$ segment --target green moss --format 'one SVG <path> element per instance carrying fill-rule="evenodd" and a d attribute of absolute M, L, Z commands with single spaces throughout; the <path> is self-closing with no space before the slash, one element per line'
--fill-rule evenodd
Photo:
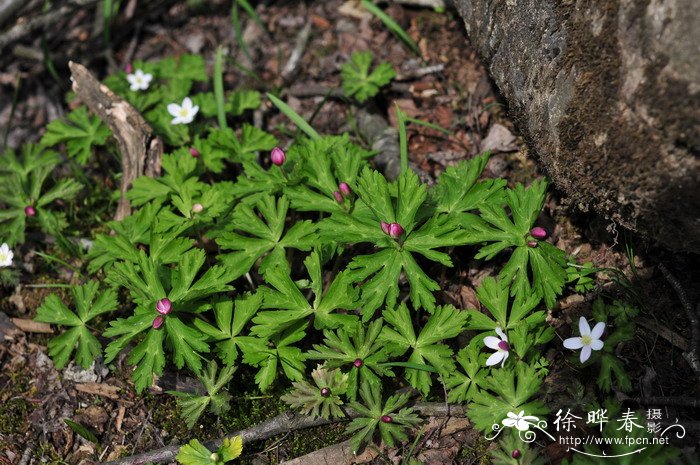
<path fill-rule="evenodd" d="M 56 450 L 53 445 L 45 441 L 40 441 L 34 451 L 33 456 L 37 461 L 43 465 L 68 465 L 68 463 L 61 458 L 60 454 Z"/>
<path fill-rule="evenodd" d="M 17 434 L 25 432 L 27 428 L 26 419 L 29 414 L 33 410 L 33 406 L 28 402 L 22 398 L 14 398 L 1 403 L 0 404 L 0 434 Z"/>

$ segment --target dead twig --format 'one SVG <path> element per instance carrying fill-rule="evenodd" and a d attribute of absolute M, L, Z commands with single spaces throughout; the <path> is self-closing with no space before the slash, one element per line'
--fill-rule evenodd
<path fill-rule="evenodd" d="M 695 309 L 686 295 L 685 290 L 680 283 L 670 272 L 664 264 L 660 263 L 658 267 L 666 279 L 673 288 L 677 295 L 688 317 L 691 328 L 692 339 L 690 349 L 683 353 L 683 356 L 691 367 L 697 376 L 700 377 L 700 301 Z"/>
<path fill-rule="evenodd" d="M 301 429 L 316 427 L 338 422 L 346 421 L 356 416 L 352 411 L 347 418 L 337 419 L 324 419 L 319 417 L 315 418 L 308 416 L 286 412 L 255 426 L 231 434 L 223 438 L 206 442 L 205 444 L 210 450 L 217 449 L 226 437 L 241 436 L 244 443 L 266 439 L 278 435 Z M 139 465 L 149 463 L 160 463 L 173 461 L 179 450 L 180 445 L 172 445 L 163 448 L 106 463 L 105 465 Z M 447 405 L 440 403 L 417 403 L 413 407 L 416 412 L 423 416 L 436 416 L 441 417 L 446 415 L 465 416 L 465 408 L 460 405 Z"/>
<path fill-rule="evenodd" d="M 296 43 L 288 61 L 283 69 L 281 74 L 283 79 L 287 81 L 292 77 L 297 69 L 306 48 L 310 36 L 312 23 L 308 21 L 297 37 Z"/>
<path fill-rule="evenodd" d="M 397 81 L 405 81 L 417 79 L 430 74 L 439 73 L 443 71 L 446 65 L 443 64 L 437 64 L 406 71 L 406 72 L 397 74 L 394 79 Z"/>
<path fill-rule="evenodd" d="M 73 84 L 73 89 L 83 102 L 109 126 L 120 148 L 123 174 L 120 187 L 121 197 L 114 218 L 119 221 L 130 214 L 130 205 L 125 195 L 132 182 L 139 176 L 143 174 L 153 177 L 160 173 L 160 165 L 163 148 L 163 144 L 159 137 L 154 137 L 152 129 L 136 109 L 101 83 L 83 66 L 77 63 L 69 62 Z"/>

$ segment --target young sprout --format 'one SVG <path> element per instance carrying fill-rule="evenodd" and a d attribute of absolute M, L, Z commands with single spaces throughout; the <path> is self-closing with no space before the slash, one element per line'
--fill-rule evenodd
<path fill-rule="evenodd" d="M 143 90 L 147 90 L 153 77 L 152 74 L 144 73 L 141 69 L 137 69 L 133 74 L 127 74 L 127 79 L 130 84 L 130 90 L 133 91 Z"/>
<path fill-rule="evenodd" d="M 278 166 L 280 166 L 284 164 L 286 160 L 286 156 L 283 150 L 278 147 L 274 147 L 271 152 L 270 158 L 272 163 Z"/>
<path fill-rule="evenodd" d="M 172 125 L 183 124 L 188 124 L 192 122 L 198 112 L 199 108 L 197 105 L 193 105 L 192 101 L 189 97 L 185 97 L 180 106 L 176 103 L 171 103 L 167 105 L 168 112 L 174 117 L 171 123 Z"/>
<path fill-rule="evenodd" d="M 26 207 L 25 207 L 24 211 L 26 215 L 27 216 L 32 217 L 36 215 L 36 209 L 32 206 L 28 206 Z"/>
<path fill-rule="evenodd" d="M 585 363 L 590 357 L 593 350 L 597 351 L 602 349 L 605 343 L 600 339 L 602 336 L 605 329 L 605 322 L 599 322 L 591 329 L 589 324 L 585 317 L 581 316 L 579 322 L 579 327 L 580 337 L 574 337 L 566 339 L 563 343 L 564 347 L 573 350 L 581 349 L 580 358 L 580 363 Z"/>
<path fill-rule="evenodd" d="M 498 326 L 495 331 L 499 337 L 487 336 L 484 339 L 484 343 L 487 347 L 496 351 L 486 360 L 486 366 L 492 366 L 501 363 L 501 367 L 503 367 L 506 359 L 508 358 L 510 348 L 507 336 Z"/>
<path fill-rule="evenodd" d="M 13 252 L 10 249 L 8 243 L 3 243 L 0 247 L 0 267 L 7 267 L 12 265 L 12 261 L 14 256 Z"/>

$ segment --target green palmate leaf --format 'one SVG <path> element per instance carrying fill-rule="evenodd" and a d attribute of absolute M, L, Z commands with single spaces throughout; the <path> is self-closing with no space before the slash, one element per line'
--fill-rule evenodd
<path fill-rule="evenodd" d="M 370 73 L 370 69 L 373 59 L 373 55 L 370 51 L 354 52 L 351 57 L 351 61 L 341 66 L 341 75 L 343 82 L 343 90 L 347 96 L 356 98 L 359 102 L 363 102 L 377 94 L 381 88 L 386 85 L 394 78 L 396 74 L 389 63 L 382 62 Z"/>
<path fill-rule="evenodd" d="M 456 357 L 456 361 L 461 367 L 463 371 L 455 370 L 448 374 L 445 380 L 445 385 L 448 390 L 448 402 L 465 402 L 472 401 L 480 386 L 485 386 L 486 371 L 484 368 L 485 363 L 480 354 L 479 346 L 476 344 L 470 344 L 469 346 L 459 351 Z"/>
<path fill-rule="evenodd" d="M 243 362 L 259 368 L 255 380 L 262 392 L 266 390 L 274 383 L 280 367 L 288 379 L 292 381 L 299 381 L 304 379 L 304 363 L 305 357 L 300 349 L 292 345 L 304 338 L 305 334 L 306 323 L 299 323 L 280 334 L 273 336 L 269 339 L 251 337 L 240 342 L 239 345 L 243 352 Z"/>
<path fill-rule="evenodd" d="M 495 423 L 500 423 L 505 418 L 509 412 L 517 413 L 524 410 L 526 415 L 540 415 L 548 412 L 542 403 L 531 398 L 537 394 L 541 385 L 541 379 L 536 370 L 520 361 L 513 370 L 494 369 L 483 383 L 484 390 L 474 393 L 473 400 L 469 405 L 469 417 L 473 422 L 476 429 L 483 431 L 491 430 L 491 426 Z"/>
<path fill-rule="evenodd" d="M 327 419 L 332 416 L 338 418 L 344 417 L 345 413 L 340 407 L 344 403 L 340 396 L 346 393 L 348 381 L 348 375 L 343 373 L 336 369 L 327 370 L 320 365 L 311 373 L 315 386 L 305 381 L 295 382 L 291 391 L 280 398 L 293 408 L 298 409 L 301 413 L 315 417 L 319 416 Z"/>
<path fill-rule="evenodd" d="M 325 365 L 330 368 L 349 368 L 348 386 L 347 393 L 350 400 L 355 400 L 360 386 L 364 381 L 374 386 L 381 386 L 380 376 L 394 377 L 394 374 L 389 367 L 382 364 L 388 360 L 384 344 L 379 338 L 382 328 L 383 322 L 381 318 L 370 323 L 366 326 L 362 325 L 345 326 L 335 331 L 324 331 L 324 337 L 323 345 L 314 345 L 314 350 L 307 353 L 306 358 L 316 360 L 323 360 Z"/>
<path fill-rule="evenodd" d="M 81 106 L 74 110 L 67 116 L 66 120 L 55 120 L 47 125 L 46 132 L 42 138 L 41 144 L 47 147 L 53 146 L 60 143 L 66 143 L 66 147 L 68 155 L 74 158 L 81 164 L 86 164 L 92 152 L 92 147 L 104 145 L 111 133 L 108 127 L 97 117 L 90 117 L 87 112 L 87 107 Z"/>
<path fill-rule="evenodd" d="M 139 206 L 154 201 L 161 203 L 169 200 L 172 196 L 186 192 L 190 196 L 197 195 L 207 186 L 196 178 L 197 160 L 184 148 L 176 152 L 162 157 L 162 167 L 166 174 L 158 178 L 153 178 L 146 176 L 142 176 L 136 179 L 127 194 L 127 198 L 131 201 L 132 205 Z"/>
<path fill-rule="evenodd" d="M 137 263 L 127 262 L 114 263 L 107 279 L 112 283 L 129 289 L 133 300 L 139 305 L 133 317 L 113 321 L 104 336 L 119 336 L 117 340 L 111 342 L 106 349 L 108 360 L 112 360 L 126 345 L 133 338 L 141 332 L 151 328 L 145 340 L 133 350 L 129 359 L 131 364 L 139 363 L 134 373 L 137 390 L 141 390 L 148 386 L 153 373 L 161 374 L 164 361 L 162 344 L 167 336 L 168 347 L 172 350 L 172 360 L 179 369 L 186 364 L 197 373 L 201 368 L 201 360 L 199 353 L 209 352 L 206 336 L 197 329 L 187 325 L 182 319 L 189 319 L 187 314 L 202 308 L 202 299 L 233 289 L 227 284 L 230 280 L 224 267 L 214 266 L 201 273 L 206 254 L 201 249 L 191 249 L 182 255 L 176 268 L 166 268 L 162 263 L 140 250 Z M 172 310 L 164 319 L 162 326 L 158 329 L 150 327 L 158 315 L 155 303 L 166 297 L 172 302 Z"/>
<path fill-rule="evenodd" d="M 236 134 L 232 129 L 226 128 L 211 131 L 207 139 L 208 150 L 214 152 L 214 157 L 227 160 L 238 163 L 254 161 L 256 152 L 261 151 L 269 151 L 277 145 L 278 141 L 274 136 L 249 124 L 244 124 L 242 128 L 240 138 L 236 136 Z"/>
<path fill-rule="evenodd" d="M 222 465 L 237 458 L 242 454 L 243 444 L 241 436 L 237 436 L 230 438 L 225 438 L 222 444 L 214 454 L 196 439 L 191 440 L 189 443 L 181 447 L 176 457 L 177 460 L 184 465 Z"/>
<path fill-rule="evenodd" d="M 363 319 L 368 320 L 385 301 L 388 307 L 394 307 L 399 291 L 399 276 L 404 272 L 410 286 L 410 297 L 415 308 L 423 307 L 431 311 L 435 308 L 435 298 L 431 292 L 439 289 L 438 284 L 427 276 L 417 263 L 413 254 L 418 254 L 447 266 L 453 266 L 448 254 L 434 250 L 440 247 L 457 245 L 465 242 L 464 234 L 456 220 L 445 215 L 433 216 L 423 223 L 418 216 L 419 209 L 423 206 L 427 195 L 416 174 L 411 171 L 404 172 L 395 183 L 390 185 L 382 175 L 366 167 L 359 178 L 357 185 L 358 195 L 364 207 L 355 209 L 352 213 L 337 212 L 319 224 L 321 238 L 326 241 L 338 242 L 342 244 L 364 242 L 370 242 L 380 249 L 376 254 L 355 257 L 349 265 L 349 275 L 352 280 L 358 282 L 362 281 Z M 390 237 L 381 230 L 381 222 L 389 223 L 398 222 L 406 232 L 396 239 Z"/>
<path fill-rule="evenodd" d="M 273 196 L 266 195 L 258 199 L 253 205 L 239 204 L 234 211 L 231 220 L 231 229 L 238 232 L 229 231 L 221 233 L 215 241 L 225 250 L 233 250 L 233 252 L 220 255 L 220 259 L 228 269 L 233 279 L 248 272 L 258 259 L 265 257 L 261 262 L 259 271 L 264 274 L 271 266 L 281 266 L 288 271 L 285 253 L 285 248 L 292 248 L 305 251 L 310 250 L 317 242 L 316 227 L 311 221 L 300 221 L 295 224 L 284 233 L 286 219 L 289 203 L 286 197 L 282 197 L 276 200 Z"/>
<path fill-rule="evenodd" d="M 60 180 L 52 186 L 47 182 L 50 174 L 60 161 L 60 157 L 54 152 L 43 152 L 40 146 L 30 146 L 24 149 L 19 159 L 12 151 L 5 152 L 0 159 L 0 198 L 7 208 L 0 211 L 0 228 L 3 232 L 3 241 L 12 246 L 25 241 L 25 228 L 38 226 L 44 232 L 58 237 L 59 245 L 63 242 L 62 231 L 66 225 L 64 212 L 54 212 L 49 209 L 50 205 L 57 200 L 68 201 L 73 199 L 82 188 L 81 184 L 70 178 Z M 34 217 L 28 217 L 24 209 L 31 205 L 36 212 Z"/>
<path fill-rule="evenodd" d="M 230 408 L 229 402 L 231 397 L 229 393 L 225 390 L 226 385 L 230 382 L 236 369 L 235 367 L 229 366 L 224 368 L 217 374 L 218 368 L 216 362 L 210 361 L 205 369 L 197 376 L 203 384 L 206 390 L 206 395 L 202 395 L 173 391 L 168 391 L 169 394 L 174 395 L 178 397 L 177 403 L 181 410 L 181 417 L 186 423 L 188 428 L 192 428 L 208 406 L 210 412 L 216 415 L 221 415 L 227 412 Z"/>
<path fill-rule="evenodd" d="M 455 337 L 462 332 L 468 319 L 468 313 L 459 311 L 451 306 L 437 307 L 417 337 L 415 332 L 409 311 L 405 304 L 401 304 L 396 310 L 384 310 L 384 317 L 389 325 L 383 328 L 379 339 L 385 343 L 386 349 L 391 355 L 402 356 L 409 351 L 408 362 L 423 365 L 427 364 L 437 370 L 441 375 L 446 376 L 454 371 L 455 367 L 452 357 L 453 353 L 449 347 L 438 342 Z M 405 376 L 409 383 L 427 396 L 432 384 L 432 378 L 429 371 L 412 368 L 406 368 Z"/>
<path fill-rule="evenodd" d="M 285 193 L 289 198 L 294 209 L 302 211 L 323 211 L 331 213 L 338 211 L 342 211 L 351 207 L 353 203 L 353 196 L 344 196 L 343 202 L 338 202 L 333 194 L 340 191 L 340 182 L 346 182 L 353 192 L 356 188 L 356 182 L 360 169 L 367 166 L 366 159 L 371 153 L 350 142 L 348 135 L 338 136 L 325 136 L 319 139 L 303 139 L 294 144 L 287 152 L 288 162 L 297 162 L 301 167 L 300 173 L 303 177 L 303 183 L 296 183 L 285 187 Z"/>
<path fill-rule="evenodd" d="M 110 289 L 102 293 L 98 294 L 99 283 L 95 281 L 91 281 L 86 284 L 72 288 L 72 292 L 76 309 L 75 313 L 69 310 L 55 294 L 49 295 L 37 310 L 36 321 L 70 327 L 67 331 L 50 341 L 48 345 L 49 354 L 52 358 L 57 369 L 62 369 L 68 362 L 74 350 L 76 363 L 86 369 L 101 355 L 101 344 L 86 326 L 89 321 L 101 314 L 115 310 L 117 306 L 116 292 Z"/>
<path fill-rule="evenodd" d="M 430 195 L 437 211 L 449 214 L 458 214 L 477 210 L 486 205 L 501 207 L 505 202 L 505 193 L 504 188 L 507 182 L 503 179 L 493 179 L 478 181 L 486 165 L 491 154 L 487 152 L 472 159 L 463 161 L 455 166 L 448 167 L 439 177 L 436 184 L 430 191 Z"/>
<path fill-rule="evenodd" d="M 226 365 L 231 366 L 235 363 L 238 357 L 238 351 L 245 342 L 251 337 L 242 335 L 244 327 L 256 313 L 262 305 L 262 294 L 258 293 L 235 300 L 235 311 L 233 310 L 234 302 L 230 300 L 223 300 L 213 304 L 216 327 L 200 319 L 194 321 L 195 327 L 208 336 L 209 340 L 216 342 L 216 349 L 221 359 Z"/>
<path fill-rule="evenodd" d="M 489 311 L 493 318 L 489 318 L 486 314 L 473 310 L 467 311 L 471 317 L 468 325 L 469 329 L 482 330 L 492 330 L 498 327 L 505 329 L 515 329 L 524 320 L 531 325 L 537 321 L 544 321 L 545 311 L 531 312 L 541 300 L 537 295 L 531 295 L 526 298 L 519 296 L 515 298 L 509 308 L 509 285 L 505 282 L 488 276 L 477 289 L 477 296 L 481 304 Z"/>
<path fill-rule="evenodd" d="M 253 333 L 266 337 L 280 332 L 293 325 L 305 320 L 310 316 L 314 316 L 314 328 L 319 329 L 332 329 L 340 326 L 355 325 L 358 317 L 339 312 L 343 310 L 353 310 L 359 305 L 357 301 L 357 292 L 343 272 L 339 273 L 324 292 L 320 256 L 315 250 L 304 262 L 311 281 L 310 287 L 315 299 L 310 303 L 290 276 L 288 267 L 281 266 L 267 269 L 264 275 L 265 279 L 272 288 L 263 288 L 259 291 L 264 295 L 263 308 L 276 310 L 260 312 L 252 321 L 257 325 L 252 328 Z"/>
<path fill-rule="evenodd" d="M 407 403 L 409 398 L 407 394 L 398 395 L 389 397 L 383 405 L 381 387 L 362 382 L 360 393 L 363 403 L 351 402 L 348 407 L 361 415 L 351 422 L 346 429 L 346 433 L 355 433 L 351 439 L 353 453 L 358 453 L 363 444 L 372 440 L 377 428 L 382 439 L 389 447 L 393 447 L 396 442 L 406 441 L 408 439 L 405 430 L 415 426 L 421 421 L 411 408 L 401 408 Z"/>
<path fill-rule="evenodd" d="M 533 183 L 529 189 L 525 189 L 521 184 L 516 185 L 515 189 L 506 191 L 506 203 L 511 213 L 511 217 L 502 207 L 489 204 L 480 206 L 480 218 L 470 214 L 463 215 L 462 222 L 468 233 L 467 236 L 470 243 L 489 243 L 480 249 L 475 258 L 491 259 L 499 252 L 510 247 L 514 248 L 509 261 L 498 275 L 508 283 L 512 281 L 511 294 L 522 297 L 526 297 L 533 293 L 544 300 L 548 307 L 552 307 L 562 290 L 567 278 L 566 267 L 566 257 L 563 251 L 544 241 L 537 241 L 529 234 L 545 201 L 547 183 L 543 181 Z M 529 273 L 533 284 L 530 283 Z M 527 243 L 532 242 L 534 246 Z"/>

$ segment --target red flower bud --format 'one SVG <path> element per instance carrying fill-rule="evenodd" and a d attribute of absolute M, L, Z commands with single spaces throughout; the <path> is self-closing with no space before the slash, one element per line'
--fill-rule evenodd
<path fill-rule="evenodd" d="M 162 315 L 166 315 L 170 313 L 171 311 L 171 301 L 167 298 L 163 298 L 158 301 L 156 305 L 156 311 Z"/>
<path fill-rule="evenodd" d="M 339 189 L 343 196 L 347 196 L 351 195 L 352 191 L 349 185 L 345 182 L 341 182 L 339 185 Z"/>
<path fill-rule="evenodd" d="M 270 155 L 271 161 L 272 163 L 278 166 L 280 166 L 284 164 L 286 160 L 286 156 L 283 150 L 278 147 L 275 147 L 271 152 L 271 157 Z"/>
<path fill-rule="evenodd" d="M 320 393 L 322 397 L 328 397 L 331 395 L 331 391 L 330 388 L 326 387 L 324 387 L 320 389 Z"/>
<path fill-rule="evenodd" d="M 519 459 L 521 456 L 522 455 L 520 450 L 519 449 L 515 449 L 514 451 L 513 449 L 511 456 L 515 459 Z"/>
<path fill-rule="evenodd" d="M 401 236 L 404 232 L 403 228 L 400 224 L 396 223 L 391 223 L 389 226 L 389 235 L 393 238 L 397 238 Z"/>
<path fill-rule="evenodd" d="M 161 328 L 165 320 L 164 316 L 160 315 L 157 315 L 153 321 L 152 325 L 153 329 L 157 330 Z"/>
<path fill-rule="evenodd" d="M 201 157 L 200 156 L 200 152 L 194 147 L 190 147 L 189 150 L 190 153 L 192 157 L 197 158 Z"/>
<path fill-rule="evenodd" d="M 380 221 L 380 225 L 383 232 L 388 235 L 390 234 L 390 224 L 382 221 L 381 223 Z"/>
<path fill-rule="evenodd" d="M 538 247 L 538 242 L 534 240 L 530 241 L 528 241 L 527 244 L 529 247 L 534 248 Z"/>
<path fill-rule="evenodd" d="M 363 364 L 363 360 L 359 358 L 355 360 L 354 360 L 353 364 L 356 368 L 360 368 Z"/>
<path fill-rule="evenodd" d="M 391 423 L 393 422 L 393 418 L 391 416 L 387 415 L 383 415 L 381 418 L 381 421 L 384 423 Z"/>
<path fill-rule="evenodd" d="M 24 211 L 26 215 L 27 216 L 32 217 L 36 215 L 36 211 L 34 207 L 32 206 L 29 206 L 25 207 Z"/>
<path fill-rule="evenodd" d="M 549 236 L 547 230 L 541 227 L 535 227 L 531 229 L 530 233 L 534 238 L 539 239 L 545 239 Z"/>
<path fill-rule="evenodd" d="M 335 191 L 334 190 L 333 195 L 335 199 L 338 203 L 342 203 L 343 202 L 343 198 L 342 194 L 338 191 Z"/>
<path fill-rule="evenodd" d="M 131 74 L 133 71 L 133 67 L 132 63 L 127 63 L 125 66 L 125 71 L 127 74 Z"/>

